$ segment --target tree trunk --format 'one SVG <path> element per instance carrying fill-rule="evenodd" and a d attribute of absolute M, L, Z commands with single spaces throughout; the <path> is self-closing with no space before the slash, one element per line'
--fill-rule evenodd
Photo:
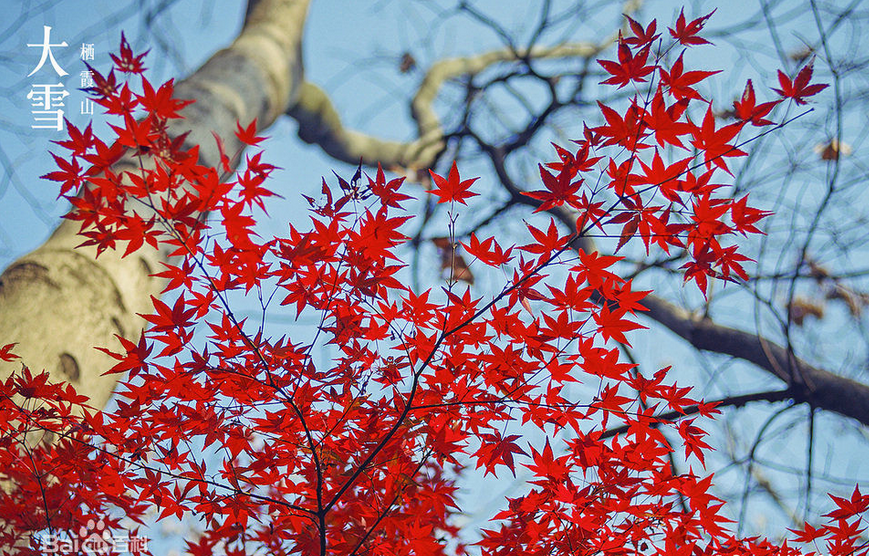
<path fill-rule="evenodd" d="M 79 223 L 64 220 L 42 246 L 16 260 L 0 276 L 0 345 L 17 342 L 14 352 L 21 357 L 13 363 L 0 363 L 0 380 L 25 365 L 35 373 L 48 370 L 51 381 L 67 381 L 97 409 L 105 407 L 121 374 L 102 375 L 115 361 L 93 347 L 98 345 L 117 350 L 115 335 L 135 338 L 146 323 L 136 313 L 151 313 L 151 295 L 158 296 L 164 283 L 151 275 L 162 270 L 161 262 L 168 260 L 167 253 L 143 247 L 127 258 L 106 250 L 97 259 L 95 247 L 77 248 Z M 236 152 L 243 146 L 234 135 L 237 121 L 246 125 L 256 118 L 260 129 L 268 127 L 296 101 L 302 78 L 301 43 L 309 0 L 251 0 L 241 33 L 229 47 L 220 51 L 174 89 L 177 98 L 197 101 L 183 110 L 184 120 L 176 121 L 170 132 L 175 137 L 190 130 L 185 147 L 200 145 L 200 163 L 215 167 L 219 161 L 219 152 L 211 131 L 220 135 L 228 152 Z M 139 168 L 124 158 L 112 169 L 116 174 Z M 0 521 L 0 531 L 9 526 Z M 3 484 L 5 490 L 16 486 Z"/>
<path fill-rule="evenodd" d="M 136 314 L 151 312 L 150 295 L 159 295 L 163 283 L 150 275 L 161 271 L 167 254 L 145 247 L 123 260 L 119 253 L 105 252 L 97 258 L 95 248 L 75 248 L 82 240 L 76 236 L 80 224 L 64 220 L 43 245 L 9 265 L 0 278 L 0 344 L 17 342 L 14 352 L 22 359 L 0 365 L 0 376 L 4 377 L 24 364 L 36 373 L 46 369 L 54 380 L 68 381 L 96 407 L 103 408 L 113 391 L 119 375 L 101 376 L 114 362 L 93 346 L 117 347 L 116 335 L 135 338 L 146 323 Z M 200 163 L 216 167 L 220 157 L 211 131 L 222 137 L 228 152 L 236 152 L 242 145 L 234 136 L 237 121 L 246 125 L 256 117 L 260 129 L 267 128 L 296 101 L 302 78 L 301 41 L 309 0 L 264 0 L 250 3 L 241 33 L 229 47 L 216 53 L 201 68 L 176 86 L 176 97 L 197 101 L 182 111 L 185 119 L 176 121 L 171 131 L 174 137 L 190 130 L 185 146 L 200 145 Z M 130 161 L 121 161 L 112 169 L 116 174 L 132 168 Z"/>

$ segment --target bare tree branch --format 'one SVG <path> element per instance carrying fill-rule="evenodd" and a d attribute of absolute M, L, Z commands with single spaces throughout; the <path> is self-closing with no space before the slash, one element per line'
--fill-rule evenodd
<path fill-rule="evenodd" d="M 663 325 L 698 349 L 730 356 L 750 362 L 781 380 L 790 387 L 793 400 L 853 418 L 865 425 L 869 425 L 869 386 L 859 382 L 813 366 L 799 358 L 785 348 L 762 336 L 717 324 L 711 319 L 697 316 L 657 296 L 649 295 L 641 303 L 649 310 L 642 314 Z M 555 207 L 549 212 L 571 230 L 575 228 L 576 216 L 563 207 Z M 591 238 L 580 238 L 578 245 L 587 251 L 595 248 Z M 502 184 L 515 196 L 519 190 L 515 184 L 509 182 Z M 526 196 L 521 196 L 522 202 L 540 206 L 538 202 Z"/>
<path fill-rule="evenodd" d="M 807 403 L 814 407 L 823 409 L 853 418 L 865 425 L 869 425 L 869 385 L 862 383 L 810 365 L 779 345 L 761 336 L 717 324 L 710 319 L 694 317 L 686 311 L 656 296 L 649 296 L 641 303 L 650 310 L 645 315 L 662 324 L 698 349 L 732 356 L 752 363 L 775 376 L 790 386 L 794 401 Z"/>
<path fill-rule="evenodd" d="M 444 149 L 444 131 L 433 105 L 444 84 L 453 79 L 475 75 L 497 64 L 534 60 L 579 58 L 586 59 L 593 57 L 612 43 L 611 39 L 598 44 L 584 42 L 516 50 L 504 48 L 469 57 L 448 58 L 438 61 L 428 70 L 411 102 L 411 114 L 416 123 L 418 137 L 408 142 L 389 141 L 345 128 L 338 113 L 325 91 L 313 83 L 306 82 L 302 85 L 298 101 L 286 112 L 299 123 L 298 135 L 305 142 L 319 145 L 329 156 L 352 165 L 362 159 L 369 164 L 380 162 L 384 167 L 425 168 L 432 167 Z"/>
<path fill-rule="evenodd" d="M 439 126 L 415 140 L 406 143 L 382 139 L 345 128 L 327 93 L 313 83 L 305 82 L 301 87 L 299 100 L 286 112 L 299 123 L 298 135 L 303 141 L 320 146 L 326 154 L 337 160 L 350 164 L 356 164 L 361 159 L 367 163 L 380 162 L 384 167 L 425 168 L 433 165 L 435 161 L 444 148 L 443 134 Z"/>
<path fill-rule="evenodd" d="M 760 401 L 769 402 L 778 402 L 792 399 L 792 392 L 787 388 L 786 390 L 779 390 L 734 396 L 707 402 L 708 403 L 715 403 L 717 407 L 742 407 L 749 403 Z M 681 418 L 697 414 L 700 408 L 696 405 L 685 407 L 682 411 L 671 411 L 655 415 L 653 418 L 661 422 L 675 421 Z M 627 425 L 608 429 L 602 433 L 601 438 L 611 438 L 628 432 L 630 427 Z M 658 422 L 652 425 L 657 426 Z"/>

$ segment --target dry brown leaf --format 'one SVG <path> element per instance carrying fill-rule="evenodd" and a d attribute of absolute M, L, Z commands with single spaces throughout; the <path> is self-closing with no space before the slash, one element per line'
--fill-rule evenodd
<path fill-rule="evenodd" d="M 830 273 L 827 269 L 815 262 L 811 260 L 806 260 L 810 271 L 810 275 L 819 283 L 826 279 L 830 277 Z"/>
<path fill-rule="evenodd" d="M 805 46 L 793 52 L 789 55 L 791 59 L 799 63 L 801 63 L 805 61 L 809 58 L 814 55 L 814 50 L 807 46 Z"/>
<path fill-rule="evenodd" d="M 401 56 L 399 64 L 399 68 L 400 73 L 408 73 L 416 68 L 417 64 L 415 58 L 408 52 L 404 52 Z"/>
<path fill-rule="evenodd" d="M 859 294 L 844 286 L 836 284 L 834 288 L 828 291 L 826 295 L 827 299 L 837 299 L 843 301 L 852 317 L 859 318 L 862 314 L 864 303 L 865 294 Z"/>
<path fill-rule="evenodd" d="M 438 250 L 441 261 L 441 270 L 449 270 L 450 272 L 446 276 L 446 280 L 457 280 L 466 282 L 470 285 L 474 284 L 475 279 L 466 262 L 461 255 L 455 252 L 458 246 L 448 237 L 440 237 L 430 240 Z"/>
<path fill-rule="evenodd" d="M 792 302 L 790 308 L 790 319 L 796 326 L 802 326 L 805 319 L 810 316 L 819 319 L 823 318 L 824 314 L 824 309 L 823 304 L 809 299 L 797 296 Z"/>
<path fill-rule="evenodd" d="M 398 165 L 394 165 L 387 168 L 388 171 L 399 176 L 404 177 L 407 182 L 420 184 L 427 190 L 431 189 L 430 181 L 430 177 L 426 169 L 415 167 L 416 166 L 405 167 Z"/>
<path fill-rule="evenodd" d="M 830 140 L 830 141 L 816 145 L 813 149 L 815 153 L 819 154 L 822 160 L 838 160 L 840 156 L 849 156 L 852 152 L 852 148 L 847 143 L 840 143 L 835 139 Z"/>

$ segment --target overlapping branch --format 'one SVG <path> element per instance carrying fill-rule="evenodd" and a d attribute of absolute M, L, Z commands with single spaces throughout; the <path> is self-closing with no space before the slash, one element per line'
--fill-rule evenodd
<path fill-rule="evenodd" d="M 19 342 L 15 350 L 25 364 L 37 371 L 45 369 L 57 380 L 69 381 L 97 407 L 102 407 L 112 394 L 117 376 L 100 376 L 103 371 L 113 366 L 112 359 L 90 346 L 114 346 L 115 334 L 134 338 L 144 324 L 136 313 L 147 313 L 151 305 L 150 295 L 158 295 L 163 283 L 150 274 L 162 271 L 160 263 L 167 256 L 155 250 L 142 250 L 127 259 L 106 251 L 96 260 L 94 248 L 75 248 L 81 242 L 76 221 L 63 221 L 43 246 L 12 263 L 0 277 L 0 340 Z M 188 132 L 184 146 L 199 145 L 200 163 L 215 167 L 221 159 L 211 131 L 224 138 L 227 151 L 234 152 L 241 147 L 234 135 L 237 121 L 248 123 L 256 117 L 260 128 L 268 127 L 297 98 L 302 72 L 300 47 L 308 0 L 259 0 L 250 3 L 243 29 L 230 46 L 218 52 L 198 70 L 175 86 L 176 97 L 197 100 L 183 111 L 185 119 L 169 131 L 176 136 Z M 135 160 L 125 158 L 112 170 L 116 173 L 139 170 Z M 0 364 L 0 377 L 20 368 L 20 364 Z"/>
<path fill-rule="evenodd" d="M 779 379 L 789 387 L 790 398 L 799 403 L 807 403 L 814 407 L 837 413 L 854 419 L 865 425 L 869 425 L 869 385 L 842 376 L 830 371 L 813 366 L 779 344 L 760 335 L 718 324 L 708 317 L 695 315 L 655 295 L 649 295 L 641 303 L 649 310 L 641 314 L 661 324 L 699 350 L 726 355 L 749 362 Z M 547 211 L 571 230 L 575 227 L 576 216 L 562 205 Z M 580 247 L 587 251 L 596 249 L 591 238 L 581 238 Z M 509 191 L 518 191 L 516 184 L 502 182 Z M 533 204 L 538 203 L 527 196 L 521 196 L 524 203 Z"/>
<path fill-rule="evenodd" d="M 411 114 L 416 124 L 416 138 L 405 142 L 388 140 L 349 129 L 344 126 L 338 113 L 326 92 L 313 83 L 305 82 L 301 88 L 298 100 L 286 113 L 299 123 L 298 135 L 305 142 L 318 145 L 332 158 L 350 164 L 356 164 L 360 159 L 371 165 L 378 163 L 385 167 L 424 169 L 433 166 L 445 147 L 443 126 L 434 109 L 434 101 L 446 83 L 454 79 L 472 77 L 498 64 L 537 60 L 572 59 L 590 59 L 612 43 L 608 40 L 598 44 L 587 42 L 571 43 L 550 47 L 537 46 L 527 49 L 502 48 L 474 56 L 449 58 L 438 61 L 428 70 L 411 102 Z"/>

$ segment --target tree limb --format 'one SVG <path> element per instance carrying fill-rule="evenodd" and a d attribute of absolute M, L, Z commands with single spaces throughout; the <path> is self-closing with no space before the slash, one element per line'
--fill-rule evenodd
<path fill-rule="evenodd" d="M 648 310 L 642 314 L 666 327 L 697 349 L 727 355 L 750 362 L 779 379 L 789 386 L 794 401 L 830 411 L 855 419 L 865 425 L 869 425 L 869 385 L 836 374 L 830 371 L 814 367 L 776 343 L 762 336 L 717 324 L 709 318 L 698 318 L 687 311 L 657 296 L 649 295 L 641 302 Z M 571 230 L 575 229 L 576 214 L 560 205 L 548 211 Z M 526 196 L 518 195 L 519 189 L 516 184 L 502 179 L 502 184 L 518 202 L 539 206 L 539 202 Z M 499 176 L 506 173 L 503 167 L 503 159 L 497 156 L 498 152 L 495 148 L 488 153 Z M 575 244 L 588 252 L 596 249 L 591 238 L 580 237 Z"/>
<path fill-rule="evenodd" d="M 389 141 L 348 129 L 344 127 L 337 112 L 325 91 L 316 85 L 307 81 L 302 84 L 298 101 L 286 112 L 299 123 L 298 137 L 307 143 L 319 145 L 326 154 L 335 159 L 350 164 L 357 164 L 361 158 L 367 163 L 380 162 L 384 167 L 425 168 L 433 165 L 438 156 L 444 149 L 443 134 L 439 126 L 428 133 L 415 140 L 408 142 Z"/>
<path fill-rule="evenodd" d="M 706 403 L 715 403 L 717 408 L 724 407 L 742 407 L 749 403 L 760 401 L 771 402 L 776 402 L 794 399 L 790 390 L 791 389 L 781 390 L 756 393 L 728 397 Z M 685 417 L 699 413 L 700 407 L 696 405 L 686 407 L 680 411 L 670 411 L 658 414 L 653 417 L 660 422 L 651 424 L 652 427 L 657 427 L 660 423 L 665 422 L 675 421 Z M 627 425 L 610 428 L 601 433 L 601 438 L 611 438 L 628 432 L 631 428 Z"/>
<path fill-rule="evenodd" d="M 115 334 L 134 338 L 145 323 L 136 314 L 150 312 L 150 295 L 158 295 L 163 283 L 150 275 L 162 270 L 160 262 L 167 260 L 166 254 L 145 248 L 123 259 L 117 253 L 105 252 L 97 260 L 94 248 L 75 248 L 82 241 L 77 235 L 79 224 L 64 220 L 42 246 L 12 263 L 0 277 L 0 344 L 18 342 L 14 352 L 34 371 L 47 370 L 54 380 L 67 380 L 96 407 L 104 407 L 114 388 L 118 375 L 101 376 L 115 361 L 91 346 L 114 346 Z M 236 120 L 246 124 L 257 118 L 259 128 L 267 127 L 296 100 L 302 75 L 301 42 L 308 0 L 263 0 L 250 2 L 244 27 L 231 46 L 218 52 L 192 75 L 175 86 L 176 97 L 197 100 L 183 111 L 184 119 L 173 124 L 169 131 L 174 137 L 190 130 L 185 146 L 200 145 L 200 163 L 214 166 L 220 159 L 212 130 L 223 138 L 229 152 L 240 149 L 241 143 L 235 138 Z M 138 168 L 132 160 L 123 160 L 112 169 L 116 174 Z M 0 378 L 19 368 L 21 363 L 0 365 Z"/>
<path fill-rule="evenodd" d="M 813 406 L 853 418 L 865 425 L 869 425 L 869 385 L 862 383 L 810 365 L 783 347 L 759 335 L 720 325 L 707 318 L 698 318 L 669 302 L 654 296 L 648 296 L 641 303 L 650 310 L 645 315 L 663 325 L 698 349 L 732 356 L 752 363 L 783 381 L 791 387 L 793 401 L 807 403 Z"/>
<path fill-rule="evenodd" d="M 611 39 L 598 44 L 584 42 L 563 44 L 553 47 L 535 47 L 517 50 L 503 48 L 473 56 L 443 59 L 437 62 L 428 70 L 411 102 L 411 113 L 417 127 L 416 138 L 407 142 L 390 141 L 348 129 L 342 124 L 340 116 L 325 91 L 313 83 L 303 82 L 298 100 L 286 113 L 299 123 L 298 135 L 303 141 L 320 146 L 329 156 L 349 164 L 356 164 L 361 158 L 368 164 L 380 163 L 385 167 L 395 167 L 420 169 L 432 167 L 444 149 L 444 130 L 433 106 L 435 99 L 446 82 L 459 77 L 476 75 L 496 64 L 543 59 L 576 58 L 591 58 L 610 45 Z"/>

